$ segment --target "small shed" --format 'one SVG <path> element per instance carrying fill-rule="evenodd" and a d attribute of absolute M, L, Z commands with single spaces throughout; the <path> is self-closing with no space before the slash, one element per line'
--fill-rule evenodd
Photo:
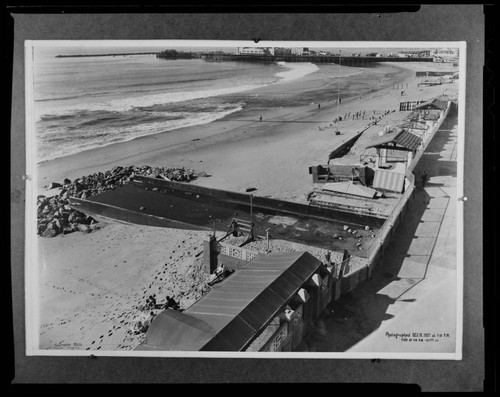
<path fill-rule="evenodd" d="M 382 136 L 374 138 L 366 148 L 376 148 L 378 159 L 378 167 L 382 166 L 383 163 L 392 162 L 405 162 L 410 163 L 414 152 L 415 152 L 422 143 L 422 138 L 418 135 L 405 129 L 394 132 L 390 132 Z M 402 152 L 403 156 L 388 157 L 388 152 L 395 153 Z"/>
<path fill-rule="evenodd" d="M 403 129 L 397 132 L 390 132 L 382 136 L 374 138 L 366 148 L 376 148 L 397 149 L 409 151 L 414 151 L 418 148 L 422 141 L 420 137 L 413 133 L 405 129 Z"/>
<path fill-rule="evenodd" d="M 373 187 L 379 190 L 393 192 L 402 193 L 404 189 L 405 181 L 405 175 L 397 172 L 382 170 L 376 170 L 374 180 Z"/>

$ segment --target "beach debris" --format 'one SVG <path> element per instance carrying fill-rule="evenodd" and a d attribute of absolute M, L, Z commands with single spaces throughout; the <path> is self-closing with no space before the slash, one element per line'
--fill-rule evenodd
<path fill-rule="evenodd" d="M 344 225 L 343 228 L 344 231 L 348 231 L 349 227 L 346 225 Z"/>
<path fill-rule="evenodd" d="M 370 228 L 367 224 L 367 226 L 365 226 L 365 230 L 368 231 L 370 230 Z"/>
<path fill-rule="evenodd" d="M 129 183 L 136 175 L 151 176 L 169 181 L 188 182 L 199 177 L 209 176 L 204 172 L 198 173 L 191 169 L 167 167 L 135 166 L 116 166 L 104 172 L 97 172 L 91 175 L 83 176 L 72 181 L 65 177 L 62 183 L 52 182 L 47 189 L 61 188 L 60 192 L 50 197 L 43 195 L 37 196 L 37 234 L 44 237 L 53 237 L 59 234 L 67 234 L 77 231 L 88 233 L 98 229 L 95 225 L 98 221 L 71 207 L 69 199 L 71 197 L 86 199 L 104 192 Z M 151 191 L 159 191 L 156 187 Z M 141 207 L 141 211 L 146 208 Z"/>
<path fill-rule="evenodd" d="M 340 235 L 339 237 L 339 234 L 335 234 L 331 237 L 333 237 L 333 239 L 339 239 Z"/>

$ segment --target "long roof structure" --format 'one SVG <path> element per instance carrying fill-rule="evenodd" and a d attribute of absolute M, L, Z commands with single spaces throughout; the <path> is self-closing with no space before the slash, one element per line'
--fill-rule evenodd
<path fill-rule="evenodd" d="M 260 253 L 250 262 L 225 280 L 197 302 L 183 312 L 174 314 L 169 310 L 164 311 L 154 320 L 146 334 L 146 339 L 136 350 L 165 350 L 188 351 L 204 350 L 215 351 L 236 351 L 243 350 L 257 335 L 259 331 L 269 323 L 289 300 L 318 269 L 323 263 L 307 252 L 292 252 L 290 253 L 265 255 Z"/>

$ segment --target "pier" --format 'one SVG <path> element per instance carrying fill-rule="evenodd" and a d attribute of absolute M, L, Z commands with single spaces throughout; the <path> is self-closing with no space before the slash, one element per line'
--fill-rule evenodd
<path fill-rule="evenodd" d="M 213 62 L 237 61 L 248 62 L 299 62 L 322 63 L 339 63 L 344 66 L 366 67 L 373 66 L 380 62 L 433 62 L 433 58 L 415 57 L 392 57 L 344 56 L 322 55 L 269 55 L 247 54 L 202 54 L 201 58 L 206 61 Z"/>

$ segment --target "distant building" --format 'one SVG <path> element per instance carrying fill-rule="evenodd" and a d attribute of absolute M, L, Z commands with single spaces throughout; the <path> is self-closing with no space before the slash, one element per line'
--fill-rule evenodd
<path fill-rule="evenodd" d="M 270 53 L 269 48 L 257 47 L 242 47 L 238 48 L 238 53 L 242 55 L 270 55 Z"/>
<path fill-rule="evenodd" d="M 289 48 L 275 47 L 277 48 L 273 48 L 274 52 L 274 55 L 292 55 L 292 50 L 293 49 Z"/>
<path fill-rule="evenodd" d="M 449 62 L 453 62 L 459 59 L 459 50 L 456 48 L 444 48 L 442 49 L 436 49 L 432 50 L 430 54 L 434 59 L 434 61 Z"/>
<path fill-rule="evenodd" d="M 303 47 L 295 47 L 290 49 L 293 55 L 304 55 L 305 53 L 309 53 L 309 48 Z"/>
<path fill-rule="evenodd" d="M 459 52 L 458 48 L 454 48 L 452 49 L 448 48 L 445 48 L 441 49 L 436 49 L 432 50 L 431 54 L 432 56 L 447 57 L 455 57 L 457 58 L 459 54 Z"/>
<path fill-rule="evenodd" d="M 430 50 L 402 50 L 404 51 L 400 51 L 399 54 L 407 55 L 409 57 L 430 57 Z"/>

